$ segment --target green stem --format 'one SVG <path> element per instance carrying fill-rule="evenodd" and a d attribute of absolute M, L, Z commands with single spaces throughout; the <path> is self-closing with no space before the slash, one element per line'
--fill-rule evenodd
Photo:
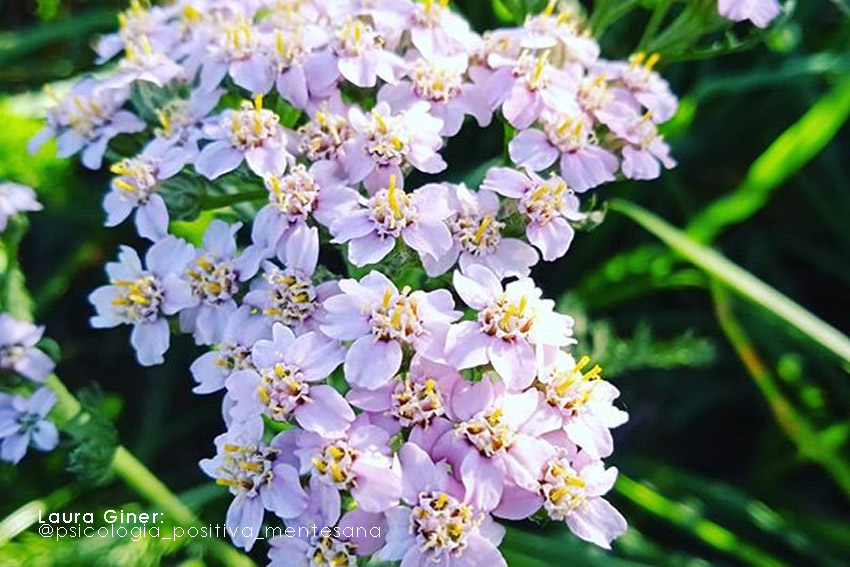
<path fill-rule="evenodd" d="M 734 315 L 728 290 L 714 282 L 711 287 L 717 318 L 724 333 L 740 358 L 745 367 L 769 404 L 778 424 L 797 447 L 801 455 L 818 463 L 830 474 L 846 495 L 850 496 L 850 465 L 834 450 L 824 442 L 817 431 L 783 394 L 770 370 L 762 360 L 755 346 L 750 339 L 744 328 Z"/>
<path fill-rule="evenodd" d="M 124 447 L 120 445 L 116 448 L 112 463 L 112 472 L 122 479 L 125 484 L 164 513 L 169 520 L 182 527 L 201 526 L 202 523 L 192 510 L 188 507 L 140 461 Z M 57 395 L 57 404 L 54 412 L 57 424 L 61 427 L 77 416 L 81 410 L 81 404 L 65 386 L 57 376 L 52 375 L 47 378 L 47 384 Z M 203 540 L 203 545 L 225 567 L 254 567 L 253 561 L 224 541 L 216 539 Z"/>
<path fill-rule="evenodd" d="M 256 201 L 268 198 L 268 191 L 264 190 L 251 191 L 222 195 L 205 196 L 201 201 L 201 210 L 212 210 L 227 207 L 238 203 Z"/>
<path fill-rule="evenodd" d="M 78 494 L 78 490 L 73 484 L 58 489 L 42 498 L 31 501 L 12 512 L 0 523 L 0 548 L 18 535 L 25 531 L 39 519 L 39 514 L 45 514 L 64 506 Z"/>
<path fill-rule="evenodd" d="M 653 213 L 636 204 L 616 197 L 609 202 L 610 208 L 626 216 L 657 237 L 684 258 L 727 286 L 739 295 L 760 306 L 804 333 L 842 360 L 846 364 L 850 364 L 850 338 L 811 313 L 789 298 L 763 282 L 716 251 L 694 240 Z"/>
<path fill-rule="evenodd" d="M 786 563 L 751 545 L 740 540 L 736 534 L 724 527 L 703 517 L 693 508 L 665 497 L 644 484 L 638 482 L 620 473 L 615 488 L 616 492 L 648 512 L 676 526 L 684 532 L 691 534 L 712 548 L 739 559 L 747 565 L 755 567 L 787 567 Z"/>

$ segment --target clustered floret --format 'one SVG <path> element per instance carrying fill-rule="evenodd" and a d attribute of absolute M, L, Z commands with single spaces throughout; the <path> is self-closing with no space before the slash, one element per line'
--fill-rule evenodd
<path fill-rule="evenodd" d="M 678 100 L 655 69 L 660 57 L 639 52 L 626 61 L 605 61 L 577 3 L 553 1 L 521 26 L 478 35 L 444 0 L 184 0 L 150 9 L 133 0 L 117 31 L 96 46 L 102 63 L 124 54 L 107 78 L 83 80 L 49 112 L 46 130 L 33 143 L 56 135 L 61 156 L 81 152 L 84 166 L 98 168 L 112 137 L 142 132 L 147 144 L 139 154 L 114 162 L 112 188 L 104 202 L 110 227 L 134 213 L 139 235 L 152 241 L 144 262 L 127 246 L 106 269 L 111 283 L 91 293 L 94 327 L 132 326 L 131 340 L 140 365 L 161 364 L 170 340 L 168 317 L 178 315 L 180 330 L 210 349 L 190 367 L 199 395 L 222 391 L 226 431 L 216 439 L 216 455 L 201 462 L 201 468 L 234 495 L 226 523 L 253 529 L 236 533 L 234 543 L 250 550 L 268 511 L 289 526 L 381 526 L 381 538 L 280 538 L 271 541 L 271 565 L 356 565 L 358 555 L 413 565 L 506 565 L 498 550 L 505 529 L 495 520 L 518 520 L 537 515 L 565 522 L 576 536 L 606 548 L 627 529 L 625 519 L 604 499 L 618 473 L 601 462 L 613 452 L 612 430 L 628 419 L 614 404 L 620 393 L 576 346 L 570 317 L 557 313 L 530 276 L 533 266 L 563 257 L 574 238 L 574 225 L 585 220 L 579 195 L 618 178 L 653 179 L 676 164 L 658 128 L 675 114 Z M 212 221 L 199 248 L 168 233 L 169 212 L 160 191 L 170 178 L 190 173 L 235 188 L 250 178 L 269 193 L 263 208 L 243 215 L 251 225 L 249 245 L 236 246 L 240 223 Z M 493 167 L 478 189 L 442 181 L 409 188 L 410 173 L 439 174 L 448 167 L 440 152 L 469 116 L 482 128 L 499 116 L 517 132 L 508 145 L 509 166 Z M 412 261 L 433 278 L 451 273 L 450 289 L 416 289 L 395 283 L 389 261 Z M 154 110 L 155 125 L 126 110 L 132 88 L 145 83 L 172 97 Z M 347 260 L 361 277 L 339 277 L 318 266 L 321 243 Z M 721 12 L 763 23 L 773 2 L 721 3 Z M 38 447 L 47 435 L 35 416 L 24 420 Z M 27 415 L 44 416 L 37 402 Z"/>

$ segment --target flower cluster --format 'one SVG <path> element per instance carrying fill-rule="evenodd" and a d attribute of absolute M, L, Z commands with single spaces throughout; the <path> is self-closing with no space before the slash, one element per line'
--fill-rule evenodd
<path fill-rule="evenodd" d="M 619 178 L 653 179 L 676 164 L 658 128 L 676 113 L 677 99 L 657 70 L 658 54 L 636 53 L 626 61 L 604 60 L 577 3 L 553 1 L 521 26 L 479 34 L 444 0 L 184 0 L 151 9 L 133 0 L 116 33 L 101 39 L 96 48 L 102 63 L 121 56 L 105 78 L 84 80 L 55 105 L 33 147 L 55 135 L 62 156 L 81 152 L 84 166 L 98 168 L 111 138 L 132 135 L 144 149 L 111 165 L 112 186 L 103 203 L 109 227 L 134 214 L 138 235 L 153 242 L 142 257 L 127 246 L 105 267 L 111 283 L 92 292 L 93 327 L 132 326 L 131 341 L 141 365 L 161 364 L 174 326 L 208 348 L 191 366 L 197 394 L 222 393 L 226 431 L 215 440 L 216 453 L 200 467 L 234 495 L 226 523 L 253 529 L 233 536 L 235 544 L 250 549 L 268 512 L 289 526 L 381 526 L 380 539 L 352 537 L 272 540 L 272 565 L 356 565 L 358 555 L 413 565 L 505 565 L 497 548 L 505 530 L 496 520 L 514 521 L 537 515 L 565 522 L 578 537 L 607 548 L 627 528 L 623 517 L 604 499 L 618 473 L 601 462 L 613 452 L 611 431 L 628 419 L 614 404 L 619 393 L 575 346 L 571 318 L 558 313 L 529 276 L 534 265 L 566 255 L 577 224 L 586 218 L 578 195 Z M 239 244 L 240 223 L 213 220 L 198 246 L 168 233 L 170 213 L 161 191 L 173 177 L 202 177 L 236 198 L 264 193 L 263 207 L 234 210 L 251 226 Z M 467 120 L 484 127 L 496 119 L 510 125 L 509 162 L 489 170 L 480 188 L 437 181 L 411 187 L 411 173 L 439 174 L 448 167 L 440 152 Z M 151 124 L 130 111 L 131 92 L 143 86 L 156 92 Z M 341 256 L 352 277 L 342 277 L 317 264 L 321 253 Z M 399 262 L 419 277 L 399 286 Z"/>
<path fill-rule="evenodd" d="M 4 311 L 0 316 L 0 385 L 8 391 L 0 391 L 0 460 L 17 463 L 24 457 L 28 448 L 31 444 L 40 451 L 51 451 L 58 443 L 58 432 L 55 425 L 46 417 L 56 402 L 56 396 L 42 384 L 54 368 L 54 361 L 38 347 L 44 332 L 44 328 L 16 318 Z M 2 182 L 0 186 L 0 237 L 6 229 L 10 217 L 23 212 L 38 211 L 42 208 L 32 188 L 12 182 Z"/>

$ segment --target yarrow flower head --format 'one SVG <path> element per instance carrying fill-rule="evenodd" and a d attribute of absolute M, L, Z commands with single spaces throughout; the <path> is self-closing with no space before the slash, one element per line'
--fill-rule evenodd
<path fill-rule="evenodd" d="M 623 518 L 604 499 L 617 474 L 600 461 L 613 453 L 612 431 L 629 417 L 615 405 L 620 392 L 574 347 L 573 319 L 557 312 L 530 275 L 537 264 L 565 257 L 586 219 L 596 217 L 583 194 L 618 178 L 653 179 L 676 163 L 659 129 L 677 111 L 678 99 L 659 72 L 660 56 L 639 52 L 626 61 L 605 60 L 579 3 L 554 0 L 516 27 L 478 34 L 447 0 L 189 0 L 154 8 L 135 0 L 119 17 L 120 30 L 96 45 L 101 63 L 119 57 L 111 70 L 79 83 L 48 112 L 46 128 L 32 141 L 32 150 L 55 136 L 61 157 L 80 152 L 84 166 L 97 169 L 109 154 L 114 177 L 103 203 L 110 228 L 134 215 L 138 234 L 151 242 L 144 261 L 128 246 L 106 268 L 110 283 L 92 292 L 93 327 L 132 326 L 131 343 L 142 366 L 163 362 L 173 327 L 207 348 L 190 366 L 196 394 L 220 392 L 226 432 L 216 439 L 216 455 L 200 467 L 233 495 L 226 521 L 235 544 L 250 550 L 269 510 L 289 529 L 319 525 L 334 529 L 304 538 L 273 538 L 268 556 L 273 567 L 353 567 L 363 561 L 401 561 L 404 566 L 504 567 L 498 548 L 505 531 L 492 518 L 522 520 L 534 514 L 565 522 L 577 536 L 606 548 L 626 528 Z M 46 417 L 54 400 L 40 390 L 28 398 L 0 396 L 0 458 L 17 461 L 30 443 L 47 451 L 58 439 Z M 0 314 L 0 370 L 41 382 L 54 364 L 37 346 L 43 329 Z M 504 121 L 507 163 L 435 178 L 449 167 L 443 148 L 472 143 L 482 156 L 503 155 L 469 134 L 474 126 L 487 127 L 495 119 Z M 11 214 L 40 208 L 31 192 L 0 184 L 0 229 Z M 772 17 L 773 1 L 721 2 L 721 14 L 762 24 Z M 184 220 L 209 226 L 196 247 L 170 234 Z M 349 530 L 381 526 L 377 539 Z"/>

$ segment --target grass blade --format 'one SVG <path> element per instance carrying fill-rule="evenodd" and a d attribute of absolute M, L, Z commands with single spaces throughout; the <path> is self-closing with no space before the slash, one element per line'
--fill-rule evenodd
<path fill-rule="evenodd" d="M 846 365 L 850 365 L 850 338 L 808 311 L 789 298 L 740 267 L 715 250 L 700 243 L 653 213 L 634 203 L 621 199 L 612 199 L 609 203 L 611 209 L 626 216 L 660 239 L 672 249 L 686 259 L 741 296 L 765 309 L 809 337 L 842 360 Z"/>

